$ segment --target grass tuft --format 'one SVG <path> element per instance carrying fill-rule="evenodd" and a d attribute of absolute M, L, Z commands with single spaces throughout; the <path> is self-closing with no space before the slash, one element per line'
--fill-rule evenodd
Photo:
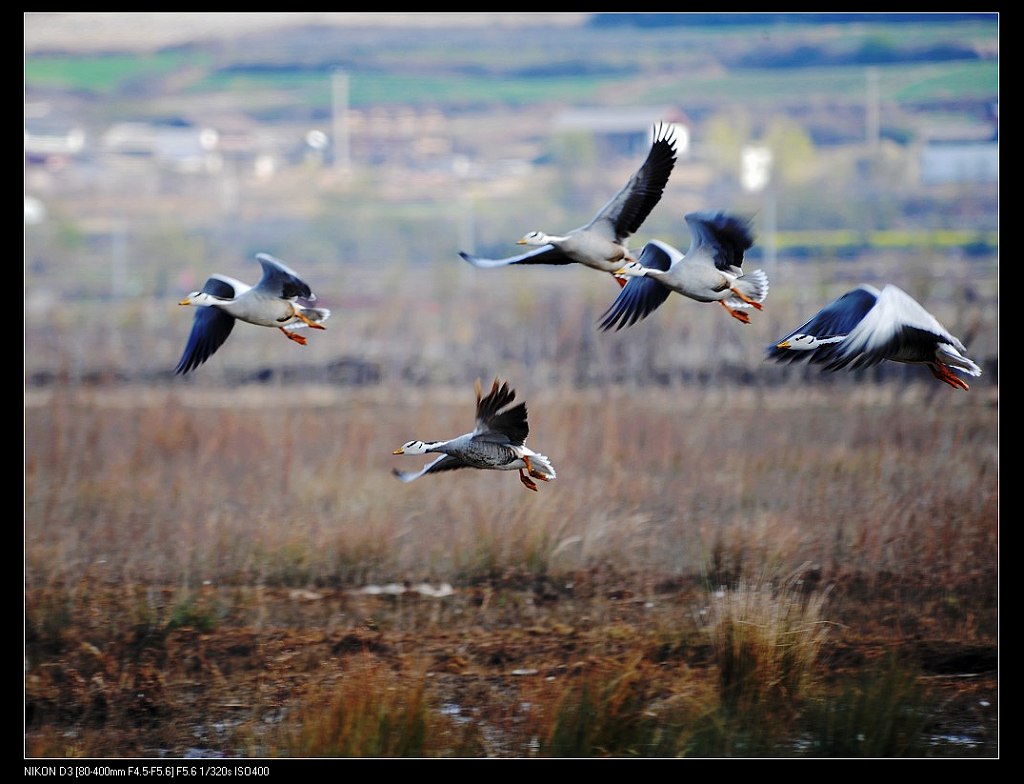
<path fill-rule="evenodd" d="M 277 752 L 281 756 L 321 757 L 426 757 L 431 747 L 428 742 L 433 718 L 430 713 L 426 692 L 426 680 L 421 676 L 404 679 L 386 664 L 374 661 L 364 661 L 342 674 L 334 688 L 317 692 L 307 697 L 300 711 L 300 727 Z"/>
<path fill-rule="evenodd" d="M 830 590 L 805 592 L 799 579 L 790 579 L 778 585 L 766 580 L 741 580 L 734 587 L 717 589 L 709 598 L 709 606 L 705 617 L 715 656 L 722 704 L 732 712 L 761 709 L 766 705 L 792 704 L 804 695 L 821 647 L 827 637 L 830 625 L 823 617 L 822 611 Z"/>

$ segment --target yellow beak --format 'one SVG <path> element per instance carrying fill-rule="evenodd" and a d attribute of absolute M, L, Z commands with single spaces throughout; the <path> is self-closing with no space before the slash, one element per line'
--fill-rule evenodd
<path fill-rule="evenodd" d="M 397 455 L 404 454 L 404 449 L 401 447 L 392 452 L 393 455 Z"/>
<path fill-rule="evenodd" d="M 182 299 L 178 304 L 182 306 L 187 305 L 191 304 L 190 303 L 188 299 Z"/>
<path fill-rule="evenodd" d="M 786 349 L 790 348 L 789 340 L 785 340 L 779 343 L 778 343 L 776 347 L 782 349 Z"/>

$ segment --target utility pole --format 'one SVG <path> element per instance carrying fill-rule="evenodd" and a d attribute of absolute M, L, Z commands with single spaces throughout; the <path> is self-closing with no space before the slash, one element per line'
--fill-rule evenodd
<path fill-rule="evenodd" d="M 349 89 L 349 77 L 346 71 L 334 70 L 331 75 L 332 97 L 332 130 L 333 162 L 335 170 L 340 173 L 344 173 L 348 171 L 351 165 L 349 144 L 348 121 Z"/>
<path fill-rule="evenodd" d="M 773 151 L 768 146 L 751 144 L 743 147 L 741 151 L 741 185 L 747 193 L 763 194 L 764 216 L 763 226 L 765 254 L 764 268 L 769 277 L 774 276 L 776 263 L 777 199 L 773 175 L 774 159 Z"/>
<path fill-rule="evenodd" d="M 871 151 L 876 151 L 879 145 L 880 133 L 880 75 L 878 67 L 868 67 L 866 71 L 866 140 Z"/>

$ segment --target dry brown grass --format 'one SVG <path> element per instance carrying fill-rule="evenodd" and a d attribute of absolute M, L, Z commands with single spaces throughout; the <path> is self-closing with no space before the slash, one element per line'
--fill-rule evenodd
<path fill-rule="evenodd" d="M 462 433 L 472 410 L 472 389 L 425 388 L 400 396 L 377 389 L 146 390 L 60 389 L 27 405 L 26 491 L 27 753 L 33 756 L 126 756 L 218 749 L 245 756 L 390 755 L 735 754 L 737 729 L 721 710 L 728 649 L 709 645 L 701 621 L 718 612 L 714 591 L 766 600 L 754 620 L 734 614 L 732 629 L 772 628 L 805 638 L 805 654 L 780 664 L 794 647 L 763 632 L 744 651 L 758 653 L 751 681 L 763 704 L 822 686 L 830 660 L 844 662 L 857 647 L 943 641 L 961 651 L 994 649 L 997 625 L 997 467 L 995 399 L 983 389 L 926 400 L 930 387 L 858 387 L 839 404 L 828 390 L 670 389 L 531 390 L 520 384 L 531 408 L 532 444 L 553 458 L 559 477 L 531 494 L 509 473 L 461 471 L 401 484 L 390 475 L 391 466 L 410 464 L 390 451 L 409 438 Z M 456 587 L 450 598 L 361 595 L 362 585 L 424 580 Z M 749 732 L 769 751 L 782 742 L 763 725 Z M 782 597 L 751 586 L 783 582 L 797 571 Z M 773 729 L 797 728 L 799 702 Z M 810 632 L 826 625 L 835 632 L 823 641 Z M 575 724 L 594 710 L 596 724 Z M 369 692 L 340 690 L 364 682 Z"/>
<path fill-rule="evenodd" d="M 186 391 L 146 394 L 130 405 L 113 405 L 119 394 L 63 392 L 27 409 L 26 552 L 30 584 L 73 583 L 85 574 L 108 574 L 114 582 L 335 585 L 404 579 L 466 579 L 511 570 L 566 572 L 611 562 L 620 571 L 687 576 L 709 568 L 725 583 L 765 569 L 780 570 L 811 560 L 832 577 L 843 573 L 925 575 L 939 583 L 990 570 L 996 542 L 997 465 L 995 412 L 983 394 L 953 396 L 928 406 L 905 390 L 862 390 L 838 406 L 826 392 L 750 392 L 740 389 L 715 393 L 612 389 L 568 395 L 546 390 L 530 395 L 534 446 L 553 458 L 559 478 L 530 494 L 510 474 L 463 471 L 423 478 L 408 486 L 396 482 L 389 469 L 419 464 L 390 452 L 410 437 L 445 437 L 471 428 L 472 390 L 439 390 L 403 400 L 344 390 L 320 390 L 323 402 L 305 402 L 286 390 L 225 393 L 220 400 Z"/>
<path fill-rule="evenodd" d="M 716 589 L 704 618 L 716 655 L 722 702 L 732 711 L 770 710 L 772 704 L 794 704 L 803 699 L 831 626 L 823 611 L 829 591 L 807 590 L 802 580 L 795 576 L 778 582 L 742 579 L 737 585 Z"/>

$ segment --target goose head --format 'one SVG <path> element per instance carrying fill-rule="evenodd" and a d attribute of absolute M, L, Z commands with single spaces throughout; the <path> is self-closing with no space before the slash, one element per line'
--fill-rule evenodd
<path fill-rule="evenodd" d="M 189 305 L 202 306 L 208 306 L 224 301 L 206 292 L 200 291 L 193 291 L 177 303 L 181 306 Z"/>
<path fill-rule="evenodd" d="M 819 338 L 815 336 L 807 334 L 797 333 L 782 341 L 776 344 L 776 348 L 800 351 L 808 351 L 816 349 L 822 346 L 837 343 L 843 340 L 845 336 L 837 336 L 826 338 Z"/>
<path fill-rule="evenodd" d="M 644 266 L 638 261 L 631 261 L 613 273 L 617 277 L 623 278 L 638 277 L 645 277 L 651 269 Z"/>
<path fill-rule="evenodd" d="M 540 246 L 548 243 L 550 239 L 548 235 L 541 231 L 531 231 L 518 240 L 516 244 L 523 245 L 529 245 Z"/>
<path fill-rule="evenodd" d="M 394 455 L 406 454 L 411 455 L 419 455 L 427 453 L 428 446 L 425 442 L 418 440 L 412 440 L 407 442 L 397 449 L 393 451 Z"/>

